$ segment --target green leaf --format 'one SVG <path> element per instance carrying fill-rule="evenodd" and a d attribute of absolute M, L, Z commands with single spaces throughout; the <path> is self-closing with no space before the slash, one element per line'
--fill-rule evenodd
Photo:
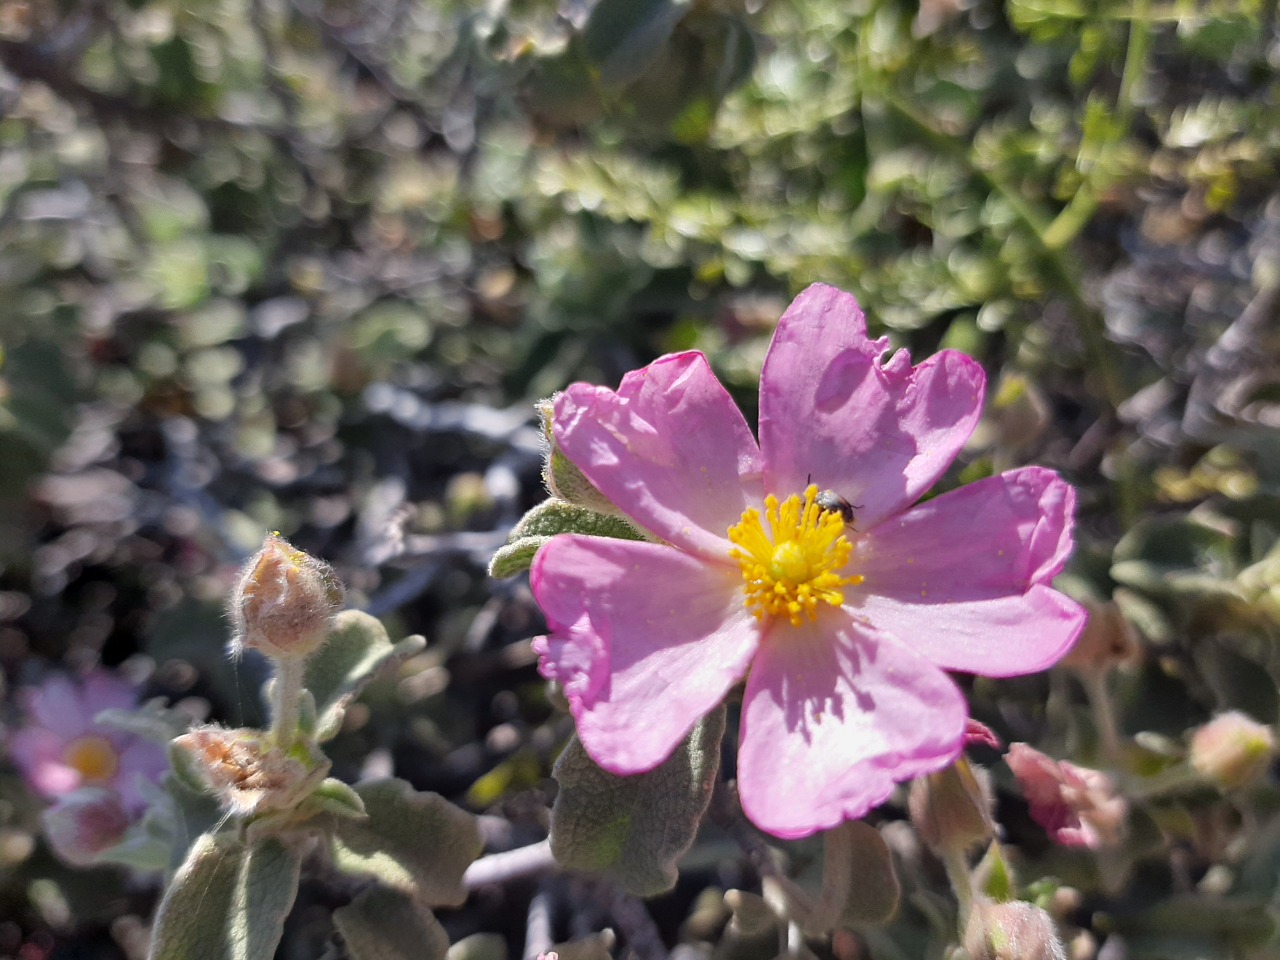
<path fill-rule="evenodd" d="M 901 894 L 901 888 L 894 866 L 891 851 L 878 830 L 863 821 L 851 821 L 836 828 L 849 831 L 853 836 L 846 848 L 851 855 L 850 888 L 841 919 L 843 924 L 858 927 L 883 925 L 889 922 L 897 912 Z"/>
<path fill-rule="evenodd" d="M 599 69 L 602 83 L 611 86 L 622 86 L 638 78 L 660 53 L 677 24 L 691 8 L 691 0 L 599 0 L 588 19 L 583 36 L 585 54 Z"/>
<path fill-rule="evenodd" d="M 708 804 L 720 762 L 720 746 L 725 728 L 725 708 L 719 707 L 702 720 L 668 761 L 649 773 L 623 778 L 601 770 L 588 756 L 576 736 L 567 744 L 552 773 L 561 787 L 552 811 L 550 844 L 557 861 L 571 869 L 606 873 L 630 892 L 646 897 L 671 889 L 677 878 L 676 863 L 691 845 Z"/>
<path fill-rule="evenodd" d="M 490 576 L 501 578 L 513 576 L 528 569 L 538 549 L 555 535 L 563 533 L 574 533 L 628 540 L 643 540 L 644 536 L 634 525 L 620 516 L 604 514 L 592 509 L 574 505 L 552 497 L 531 509 L 514 528 L 506 545 L 496 553 L 490 565 Z"/>
<path fill-rule="evenodd" d="M 482 842 L 475 817 L 433 793 L 419 793 L 403 780 L 391 779 L 357 785 L 356 789 L 369 816 L 363 820 L 341 819 L 334 827 L 334 855 L 337 866 L 344 871 L 375 875 L 384 885 L 413 894 L 429 905 L 459 905 L 468 895 L 462 884 L 463 872 L 480 854 Z"/>
<path fill-rule="evenodd" d="M 314 697 L 316 706 L 316 741 L 321 742 L 332 738 L 340 729 L 345 709 L 381 668 L 414 655 L 425 647 L 425 639 L 420 636 L 411 636 L 394 645 L 390 642 L 385 627 L 375 618 L 361 611 L 348 610 L 337 614 L 333 630 L 325 644 L 308 659 L 304 684 Z"/>
<path fill-rule="evenodd" d="M 99 724 L 132 734 L 157 743 L 166 744 L 187 731 L 191 724 L 191 717 L 166 707 L 164 698 L 155 698 L 132 709 L 113 708 L 102 711 L 95 716 L 94 721 Z"/>
<path fill-rule="evenodd" d="M 231 837 L 205 834 L 199 838 L 163 898 L 157 911 L 149 959 L 154 960 L 259 960 L 273 956 L 283 930 L 284 921 L 296 897 L 302 855 L 275 838 L 266 839 L 247 848 Z"/>
<path fill-rule="evenodd" d="M 476 933 L 462 939 L 450 946 L 447 953 L 448 960 L 507 960 L 508 954 L 505 937 L 494 933 Z"/>
<path fill-rule="evenodd" d="M 385 887 L 375 886 L 364 891 L 348 905 L 333 912 L 333 919 L 352 960 L 443 960 L 449 947 L 447 934 L 428 908 L 407 893 Z"/>

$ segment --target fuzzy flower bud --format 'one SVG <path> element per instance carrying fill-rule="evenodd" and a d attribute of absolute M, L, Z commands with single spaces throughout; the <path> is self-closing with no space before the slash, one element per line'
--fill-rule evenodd
<path fill-rule="evenodd" d="M 908 805 L 912 823 L 920 837 L 931 849 L 940 854 L 948 850 L 965 850 L 991 839 L 995 832 L 991 811 L 992 799 L 990 788 L 982 771 L 976 771 L 963 756 L 947 769 L 912 780 L 909 792 Z"/>
<path fill-rule="evenodd" d="M 1050 917 L 1044 910 L 1030 903 L 1019 901 L 1001 903 L 979 900 L 974 905 L 964 933 L 963 944 L 970 960 L 1065 960 L 1065 951 Z"/>
<path fill-rule="evenodd" d="M 203 784 L 220 802 L 224 809 L 238 816 L 249 817 L 269 811 L 287 809 L 297 804 L 327 773 L 331 763 L 317 752 L 306 763 L 291 753 L 287 754 L 275 748 L 259 731 L 251 729 L 225 729 L 214 726 L 196 728 L 172 741 L 187 759 L 186 770 Z"/>
<path fill-rule="evenodd" d="M 570 504 L 610 515 L 618 514 L 618 509 L 582 472 L 559 448 L 553 429 L 553 408 L 555 396 L 539 402 L 536 407 L 540 417 L 545 449 L 543 480 L 548 490 L 553 496 Z"/>
<path fill-rule="evenodd" d="M 295 548 L 275 533 L 267 536 L 261 549 L 244 567 L 232 597 L 231 612 L 235 628 L 233 651 L 238 654 L 244 649 L 255 649 L 272 658 L 302 658 L 314 652 L 327 638 L 332 620 L 343 604 L 344 589 L 329 565 Z"/>
<path fill-rule="evenodd" d="M 130 818 L 116 792 L 106 788 L 86 787 L 64 796 L 42 814 L 43 829 L 50 845 L 59 858 L 74 866 L 88 866 L 95 862 L 101 853 L 119 844 L 130 825 Z"/>
<path fill-rule="evenodd" d="M 1098 603 L 1085 601 L 1085 605 L 1089 612 L 1089 618 L 1084 630 L 1076 643 L 1060 661 L 1060 665 L 1081 673 L 1103 673 L 1132 660 L 1138 655 L 1139 649 L 1133 628 L 1115 602 Z"/>
<path fill-rule="evenodd" d="M 1225 790 L 1246 786 L 1262 777 L 1269 767 L 1276 750 L 1275 739 L 1271 728 L 1255 721 L 1240 711 L 1230 711 L 1216 717 L 1193 733 L 1190 748 L 1190 763 L 1196 771 Z"/>

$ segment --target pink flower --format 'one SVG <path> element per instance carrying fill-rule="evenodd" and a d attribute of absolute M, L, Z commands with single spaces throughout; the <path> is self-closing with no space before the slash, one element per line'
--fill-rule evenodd
<path fill-rule="evenodd" d="M 146 807 L 139 784 L 157 781 L 168 768 L 163 747 L 133 735 L 96 724 L 94 717 L 110 708 L 131 709 L 138 705 L 135 687 L 105 670 L 96 670 L 77 683 L 62 675 L 54 675 L 38 687 L 25 691 L 24 704 L 27 722 L 10 737 L 9 753 L 31 788 L 47 798 L 57 798 L 87 786 L 104 788 L 115 792 L 126 810 L 132 813 Z"/>
<path fill-rule="evenodd" d="M 1024 743 L 1013 743 L 1006 756 L 1006 762 L 1021 786 L 1032 817 L 1056 843 L 1066 846 L 1097 848 L 1118 844 L 1123 836 L 1128 807 L 1127 802 L 1117 795 L 1111 779 L 1104 773 L 1053 759 Z"/>
<path fill-rule="evenodd" d="M 543 675 L 561 681 L 586 751 L 605 769 L 624 776 L 653 769 L 745 677 L 738 773 L 743 808 L 759 827 L 780 837 L 801 837 L 862 815 L 887 798 L 895 783 L 941 769 L 960 754 L 968 707 L 945 669 L 1005 677 L 1045 669 L 1068 649 L 1085 622 L 1083 610 L 1048 585 L 1070 554 L 1074 491 L 1051 471 L 1025 467 L 911 506 L 951 464 L 979 419 L 985 379 L 979 363 L 947 350 L 914 367 L 904 351 L 883 362 L 888 340 L 871 340 L 853 297 L 817 284 L 800 295 L 780 320 L 760 378 L 760 444 L 700 352 L 670 355 L 626 376 L 617 391 L 576 383 L 554 401 L 555 442 L 592 482 L 656 542 L 634 542 L 574 535 L 557 536 L 537 554 L 530 579 L 550 632 L 535 642 Z"/>
<path fill-rule="evenodd" d="M 87 866 L 95 862 L 100 854 L 118 845 L 123 839 L 131 821 L 123 807 L 118 794 L 112 790 L 96 787 L 84 787 L 60 798 L 42 814 L 44 831 L 50 845 L 61 859 L 74 866 Z"/>

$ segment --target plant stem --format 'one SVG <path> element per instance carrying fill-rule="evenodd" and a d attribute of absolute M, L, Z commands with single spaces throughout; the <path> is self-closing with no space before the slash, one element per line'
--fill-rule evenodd
<path fill-rule="evenodd" d="M 555 867 L 555 860 L 551 853 L 549 839 L 508 851 L 489 854 L 473 862 L 466 870 L 463 877 L 463 885 L 467 889 L 499 884 L 522 878 Z"/>
<path fill-rule="evenodd" d="M 1124 770 L 1124 761 L 1123 750 L 1116 717 L 1107 685 L 1106 673 L 1101 671 L 1088 671 L 1081 674 L 1080 678 L 1093 715 L 1094 724 L 1099 736 L 1102 752 L 1108 763 L 1114 770 Z"/>
<path fill-rule="evenodd" d="M 274 660 L 277 670 L 272 693 L 272 721 L 271 732 L 278 748 L 286 752 L 293 746 L 297 733 L 300 706 L 299 702 L 305 674 L 305 659 L 298 657 L 281 657 Z"/>
<path fill-rule="evenodd" d="M 962 936 L 966 927 L 973 900 L 972 880 L 966 855 L 962 847 L 949 847 L 943 852 L 942 861 L 958 903 L 958 927 Z"/>

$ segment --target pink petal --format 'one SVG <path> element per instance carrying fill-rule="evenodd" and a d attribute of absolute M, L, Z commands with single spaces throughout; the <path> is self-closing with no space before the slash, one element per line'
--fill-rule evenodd
<path fill-rule="evenodd" d="M 861 530 L 915 502 L 950 465 L 975 427 L 981 411 L 986 376 L 978 362 L 954 351 L 943 351 L 913 368 L 908 354 L 901 350 L 882 366 L 880 359 L 889 347 L 886 339 L 867 340 L 864 316 L 852 295 L 817 283 L 800 294 L 780 320 L 762 371 L 760 397 L 760 438 L 767 490 L 782 498 L 802 490 L 810 479 L 822 489 L 832 489 L 857 507 L 857 525 Z"/>
<path fill-rule="evenodd" d="M 92 726 L 93 713 L 86 710 L 81 689 L 65 675 L 53 674 L 38 687 L 24 691 L 25 703 L 28 714 L 41 726 L 55 733 L 65 740 L 71 740 L 86 733 Z"/>
<path fill-rule="evenodd" d="M 535 641 L 543 675 L 561 681 L 586 751 L 601 767 L 618 774 L 642 773 L 664 761 L 703 715 L 716 706 L 745 673 L 758 640 L 757 620 L 741 606 L 738 570 L 707 564 L 686 553 L 664 545 L 567 535 L 556 537 L 539 551 L 531 570 L 531 585 L 548 622 L 550 634 Z"/>
<path fill-rule="evenodd" d="M 730 546 L 725 535 L 748 505 L 761 502 L 759 455 L 753 435 L 732 399 L 716 379 L 702 353 L 690 352 L 663 357 L 645 368 L 626 374 L 617 392 L 581 383 L 572 385 L 556 399 L 554 429 L 560 448 L 609 499 L 646 529 L 672 543 L 726 562 Z"/>
<path fill-rule="evenodd" d="M 91 720 L 98 714 L 109 709 L 130 710 L 137 705 L 137 690 L 133 684 L 104 669 L 94 671 L 84 678 L 81 690 L 81 699 L 84 712 Z"/>
<path fill-rule="evenodd" d="M 52 731 L 38 727 L 28 727 L 16 731 L 9 740 L 9 755 L 27 782 L 35 791 L 46 797 L 55 797 L 68 793 L 81 785 L 80 773 L 63 761 L 64 741 Z"/>
<path fill-rule="evenodd" d="M 168 771 L 169 765 L 165 749 L 158 744 L 135 736 L 120 753 L 118 769 L 111 783 L 119 793 L 126 807 L 132 811 L 145 807 L 146 803 L 143 791 L 143 783 L 158 783 Z"/>
<path fill-rule="evenodd" d="M 857 588 L 846 592 L 847 604 L 858 613 L 943 668 L 999 677 L 1040 671 L 1055 663 L 1074 642 L 1087 619 L 1083 608 L 1047 585 L 1062 568 L 1071 552 L 1075 491 L 1050 470 L 1029 467 L 988 478 L 937 497 L 864 533 L 858 540 L 853 567 L 867 579 Z"/>
<path fill-rule="evenodd" d="M 946 767 L 960 754 L 967 715 L 965 700 L 947 676 L 912 650 L 849 619 L 846 612 L 830 610 L 813 623 L 795 627 L 785 623 L 772 625 L 752 666 L 743 706 L 738 783 L 744 811 L 759 828 L 779 837 L 795 838 L 833 827 L 845 819 L 857 819 L 889 796 L 895 783 Z"/>

